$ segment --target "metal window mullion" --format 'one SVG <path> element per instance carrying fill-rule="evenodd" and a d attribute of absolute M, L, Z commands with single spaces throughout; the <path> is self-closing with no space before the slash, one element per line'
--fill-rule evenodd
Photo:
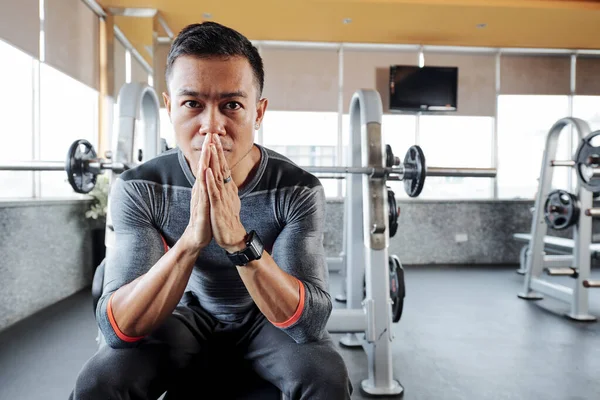
<path fill-rule="evenodd" d="M 39 19 L 39 49 L 38 60 L 34 60 L 32 70 L 33 92 L 33 111 L 32 152 L 32 160 L 41 160 L 41 66 L 45 59 L 45 0 L 39 0 L 39 8 L 40 12 Z M 33 171 L 32 194 L 33 199 L 42 197 L 41 184 L 41 171 Z"/>
<path fill-rule="evenodd" d="M 421 112 L 417 112 L 415 118 L 415 135 L 414 139 L 415 141 L 415 145 L 421 146 L 420 123 Z M 422 45 L 418 47 L 418 53 L 416 63 L 422 68 L 424 65 L 424 46 Z"/>
<path fill-rule="evenodd" d="M 344 66 L 344 49 L 342 43 L 338 50 L 338 109 L 337 111 L 338 121 L 336 157 L 336 165 L 341 166 L 346 162 L 342 159 L 343 152 L 343 117 L 344 111 L 343 96 L 344 84 L 343 82 L 344 78 L 343 74 Z M 343 198 L 343 183 L 340 179 L 337 183 L 337 198 Z"/>
<path fill-rule="evenodd" d="M 32 160 L 40 160 L 40 103 L 40 64 L 39 60 L 33 60 L 31 73 L 32 85 L 32 101 L 31 108 L 32 106 L 31 137 L 32 141 L 31 148 L 31 156 Z M 31 195 L 34 199 L 40 197 L 41 192 L 40 171 L 32 171 L 31 191 Z"/>
<path fill-rule="evenodd" d="M 498 171 L 499 163 L 499 140 L 498 129 L 499 99 L 501 84 L 500 79 L 501 75 L 500 71 L 501 59 L 501 53 L 499 50 L 496 55 L 495 70 L 495 111 L 493 128 L 492 133 L 492 167 Z M 493 199 L 499 199 L 499 191 L 498 174 L 495 175 L 497 176 L 493 178 Z"/>
<path fill-rule="evenodd" d="M 577 55 L 575 54 L 571 54 L 570 65 L 570 94 L 568 97 L 568 116 L 573 118 L 574 97 L 576 93 L 576 67 Z M 575 139 L 574 134 L 573 125 L 569 124 L 568 145 L 569 159 L 573 157 L 573 147 Z M 575 189 L 573 185 L 573 174 L 570 170 L 567 177 L 567 186 L 572 193 Z"/>
<path fill-rule="evenodd" d="M 420 146 L 421 144 L 420 125 L 420 120 L 421 112 L 417 112 L 415 118 L 415 133 L 414 131 L 415 137 L 415 144 Z"/>

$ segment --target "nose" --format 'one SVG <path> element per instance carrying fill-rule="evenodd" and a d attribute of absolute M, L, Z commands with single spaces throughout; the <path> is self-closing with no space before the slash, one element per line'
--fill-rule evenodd
<path fill-rule="evenodd" d="M 199 132 L 203 137 L 210 133 L 215 134 L 222 136 L 225 135 L 225 120 L 224 116 L 220 111 L 218 107 L 208 107 L 199 115 L 200 121 L 200 127 Z"/>

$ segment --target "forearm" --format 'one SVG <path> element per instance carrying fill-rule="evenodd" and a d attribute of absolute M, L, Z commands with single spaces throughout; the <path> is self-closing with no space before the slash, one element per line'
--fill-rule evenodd
<path fill-rule="evenodd" d="M 327 292 L 311 282 L 302 281 L 287 273 L 279 267 L 268 253 L 264 252 L 260 260 L 252 261 L 248 265 L 238 268 L 239 273 L 255 303 L 268 320 L 272 322 L 275 326 L 283 330 L 298 343 L 304 343 L 319 339 L 325 330 L 326 323 L 330 315 L 332 308 L 331 300 Z"/>
<path fill-rule="evenodd" d="M 182 296 L 196 261 L 200 253 L 200 250 L 188 245 L 185 240 L 180 240 L 145 274 L 118 289 L 110 298 L 112 315 L 119 330 L 124 334 L 131 337 L 145 336 L 159 326 L 175 308 Z"/>
<path fill-rule="evenodd" d="M 300 283 L 296 278 L 282 270 L 275 262 L 269 253 L 265 251 L 260 260 L 256 260 L 249 263 L 245 266 L 237 267 L 240 275 L 249 293 L 258 307 L 268 320 L 272 322 L 279 323 L 285 322 L 291 318 L 297 310 L 300 302 Z"/>

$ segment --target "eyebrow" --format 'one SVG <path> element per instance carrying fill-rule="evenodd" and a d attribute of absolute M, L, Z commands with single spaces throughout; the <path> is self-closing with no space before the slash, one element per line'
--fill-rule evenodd
<path fill-rule="evenodd" d="M 192 89 L 182 88 L 177 91 L 177 96 L 186 96 L 198 98 L 206 98 L 211 97 L 207 93 L 203 93 Z M 236 97 L 247 98 L 247 94 L 243 91 L 239 90 L 240 91 L 218 93 L 219 99 L 234 98 Z"/>

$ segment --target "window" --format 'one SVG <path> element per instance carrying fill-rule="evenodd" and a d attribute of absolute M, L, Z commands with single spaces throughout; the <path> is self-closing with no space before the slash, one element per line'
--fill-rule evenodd
<path fill-rule="evenodd" d="M 159 117 L 160 115 L 160 136 L 166 140 L 170 149 L 176 147 L 175 134 L 171 121 L 166 108 L 160 108 Z"/>
<path fill-rule="evenodd" d="M 335 146 L 275 146 L 267 146 L 271 149 L 289 158 L 297 164 L 301 166 L 335 166 Z"/>
<path fill-rule="evenodd" d="M 535 198 L 538 188 L 538 179 L 540 175 L 542 157 L 548 132 L 556 121 L 569 115 L 569 96 L 513 95 L 501 95 L 498 99 L 498 198 L 520 198 L 531 199 Z M 560 135 L 556 158 L 562 160 L 571 158 L 569 151 L 569 134 L 566 128 Z M 553 188 L 567 189 L 569 168 L 558 168 L 553 171 Z"/>
<path fill-rule="evenodd" d="M 410 146 L 416 144 L 416 117 L 413 115 L 385 114 L 382 117 L 382 132 L 384 144 L 390 145 L 395 156 L 399 158 L 403 162 L 405 154 Z M 343 115 L 343 155 L 344 165 L 349 165 L 347 158 L 350 135 L 349 114 Z M 403 183 L 398 181 L 388 181 L 386 185 L 393 190 L 397 198 L 407 198 Z M 344 180 L 342 194 L 345 195 L 345 182 Z"/>
<path fill-rule="evenodd" d="M 573 117 L 581 118 L 589 124 L 592 131 L 600 130 L 600 96 L 573 96 Z"/>
<path fill-rule="evenodd" d="M 334 112 L 310 112 L 288 111 L 267 111 L 263 121 L 263 138 L 262 145 L 287 157 L 300 166 L 335 166 L 338 131 L 338 115 Z M 327 197 L 338 197 L 338 185 L 336 179 L 321 179 Z"/>
<path fill-rule="evenodd" d="M 57 161 L 65 162 L 67 151 L 71 144 L 77 139 L 87 139 L 97 151 L 98 109 L 98 92 L 63 73 L 47 65 L 42 63 L 40 67 L 40 156 L 42 160 Z M 63 171 L 43 171 L 41 175 L 41 197 L 56 197 L 77 196 L 68 183 L 66 175 Z"/>
<path fill-rule="evenodd" d="M 420 145 L 424 153 L 427 167 L 491 168 L 493 159 L 493 139 L 494 119 L 489 117 L 422 115 L 419 122 L 419 131 Z M 431 199 L 477 199 L 493 197 L 493 179 L 489 178 L 433 177 L 427 177 L 423 191 L 420 197 Z"/>
<path fill-rule="evenodd" d="M 0 146 L 0 162 L 7 161 L 25 161 L 33 159 L 33 148 L 32 144 L 33 132 L 33 66 L 35 61 L 31 56 L 0 40 L 0 60 L 2 60 L 2 67 L 0 75 L 0 85 L 3 89 L 5 95 L 0 96 L 0 131 L 4 145 Z M 33 190 L 33 173 L 29 171 L 18 172 L 12 171 L 0 171 L 0 197 L 6 198 L 25 197 L 31 197 Z"/>

